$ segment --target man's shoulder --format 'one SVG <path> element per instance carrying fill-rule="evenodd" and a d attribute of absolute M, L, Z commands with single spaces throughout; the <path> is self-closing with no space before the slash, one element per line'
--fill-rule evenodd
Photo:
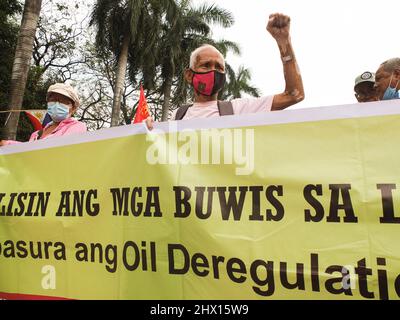
<path fill-rule="evenodd" d="M 247 97 L 234 99 L 231 101 L 232 103 L 235 114 L 248 113 L 255 113 L 259 112 L 270 111 L 272 107 L 272 104 L 274 99 L 274 95 L 267 95 L 259 97 Z"/>
<path fill-rule="evenodd" d="M 184 113 L 186 114 L 188 109 L 193 106 L 193 103 L 188 103 L 179 106 L 174 110 L 172 112 L 170 119 L 170 121 L 172 121 L 176 120 L 178 113 Z"/>
<path fill-rule="evenodd" d="M 274 97 L 274 95 L 262 95 L 264 96 L 256 97 L 250 96 L 246 97 L 236 98 L 231 100 L 232 104 L 248 103 L 256 102 L 273 99 Z"/>

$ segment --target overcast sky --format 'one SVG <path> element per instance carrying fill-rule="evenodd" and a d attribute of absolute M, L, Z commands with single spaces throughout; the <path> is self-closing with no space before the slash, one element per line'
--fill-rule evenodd
<path fill-rule="evenodd" d="M 353 91 L 355 77 L 366 70 L 375 72 L 381 62 L 393 57 L 400 57 L 400 42 L 398 36 L 400 5 L 400 0 L 245 0 L 213 0 L 206 3 L 214 3 L 231 11 L 235 18 L 235 24 L 231 29 L 213 30 L 216 38 L 222 37 L 239 43 L 242 50 L 242 57 L 228 56 L 227 61 L 236 67 L 242 64 L 251 69 L 253 78 L 251 82 L 265 94 L 274 94 L 282 92 L 284 88 L 283 70 L 279 52 L 275 41 L 266 30 L 269 14 L 277 12 L 284 13 L 291 17 L 291 26 L 292 42 L 302 75 L 307 99 L 296 106 L 301 108 L 356 103 Z"/>

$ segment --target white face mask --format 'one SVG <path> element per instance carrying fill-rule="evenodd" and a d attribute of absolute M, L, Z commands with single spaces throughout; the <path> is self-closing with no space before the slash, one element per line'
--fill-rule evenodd
<path fill-rule="evenodd" d="M 70 114 L 69 113 L 70 109 L 68 105 L 63 104 L 59 102 L 49 102 L 48 104 L 48 108 L 47 112 L 54 122 L 58 123 L 68 118 L 69 118 Z"/>

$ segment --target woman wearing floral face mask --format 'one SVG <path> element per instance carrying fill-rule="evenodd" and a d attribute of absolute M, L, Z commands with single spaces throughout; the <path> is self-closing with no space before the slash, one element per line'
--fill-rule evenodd
<path fill-rule="evenodd" d="M 33 141 L 72 134 L 79 133 L 83 133 L 87 131 L 86 125 L 73 118 L 72 117 L 76 111 L 80 104 L 79 98 L 74 88 L 67 84 L 58 83 L 49 87 L 47 95 L 47 99 L 48 107 L 47 112 L 53 121 L 49 123 L 42 130 L 34 132 L 31 136 L 29 141 Z M 15 144 L 20 142 L 7 140 L 0 140 L 0 146 Z"/>

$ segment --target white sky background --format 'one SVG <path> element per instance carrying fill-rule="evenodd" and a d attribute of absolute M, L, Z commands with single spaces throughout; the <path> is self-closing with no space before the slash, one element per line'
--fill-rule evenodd
<path fill-rule="evenodd" d="M 283 69 L 278 48 L 275 41 L 266 30 L 269 14 L 278 12 L 291 16 L 291 34 L 293 46 L 302 75 L 306 95 L 306 99 L 292 108 L 299 108 L 356 103 L 353 90 L 355 77 L 365 71 L 375 72 L 381 63 L 389 58 L 400 57 L 400 42 L 398 36 L 400 5 L 400 0 L 241 0 L 210 0 L 206 3 L 213 3 L 232 12 L 235 18 L 235 25 L 228 29 L 214 29 L 215 38 L 224 38 L 238 43 L 243 51 L 240 57 L 228 55 L 227 61 L 236 69 L 242 64 L 252 72 L 252 84 L 260 89 L 265 95 L 281 93 L 284 89 Z M 193 0 L 194 5 L 199 1 Z"/>

